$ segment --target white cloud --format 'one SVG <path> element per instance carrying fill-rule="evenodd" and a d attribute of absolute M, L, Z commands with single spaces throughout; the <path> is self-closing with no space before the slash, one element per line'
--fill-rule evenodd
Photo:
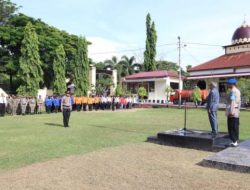
<path fill-rule="evenodd" d="M 119 59 L 124 55 L 129 56 L 127 57 L 135 56 L 137 62 L 142 62 L 143 60 L 143 52 L 144 50 L 134 44 L 127 44 L 115 41 L 100 37 L 87 37 L 87 40 L 91 42 L 92 43 L 88 48 L 89 52 L 89 56 L 92 60 L 96 62 L 105 61 L 106 59 L 110 59 L 114 56 L 115 56 Z"/>
<path fill-rule="evenodd" d="M 93 61 L 97 62 L 106 60 L 107 59 L 111 59 L 112 56 L 116 56 L 119 58 L 121 55 L 122 54 L 118 52 L 123 49 L 124 49 L 124 45 L 120 43 L 107 39 L 100 37 L 87 37 L 87 40 L 91 42 L 92 44 L 90 45 L 88 49 L 89 51 L 89 57 L 94 60 Z"/>

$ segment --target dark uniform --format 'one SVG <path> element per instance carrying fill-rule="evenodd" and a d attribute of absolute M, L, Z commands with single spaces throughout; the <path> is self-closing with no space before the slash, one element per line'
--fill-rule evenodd
<path fill-rule="evenodd" d="M 63 121 L 64 127 L 69 127 L 69 123 L 70 115 L 72 108 L 72 104 L 71 97 L 69 93 L 68 91 L 65 96 L 64 95 L 61 101 L 61 108 L 63 115 Z"/>

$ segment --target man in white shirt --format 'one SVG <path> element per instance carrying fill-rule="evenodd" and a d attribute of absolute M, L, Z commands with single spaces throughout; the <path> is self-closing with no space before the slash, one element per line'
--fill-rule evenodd
<path fill-rule="evenodd" d="M 7 104 L 7 100 L 3 93 L 1 93 L 0 100 L 0 115 L 1 117 L 5 116 L 6 108 Z"/>

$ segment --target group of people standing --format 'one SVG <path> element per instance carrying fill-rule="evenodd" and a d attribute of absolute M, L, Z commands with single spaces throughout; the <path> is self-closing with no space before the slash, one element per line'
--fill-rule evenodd
<path fill-rule="evenodd" d="M 57 113 L 63 110 L 61 108 L 61 103 L 64 96 L 48 96 L 43 100 L 41 96 L 37 97 L 16 96 L 12 95 L 7 97 L 1 94 L 0 99 L 0 116 L 4 116 L 6 114 L 17 115 L 36 114 L 40 114 L 45 109 L 45 113 Z M 131 109 L 136 101 L 135 98 L 129 97 L 102 96 L 94 96 L 86 97 L 72 96 L 70 95 L 71 98 L 72 110 L 80 111 L 107 110 Z"/>
<path fill-rule="evenodd" d="M 86 110 L 92 111 L 93 109 L 97 111 L 97 110 L 101 109 L 102 110 L 111 110 L 112 108 L 113 112 L 116 109 L 130 109 L 133 107 L 133 103 L 135 103 L 135 99 L 131 97 L 125 97 L 105 96 L 92 96 L 88 97 L 82 96 L 77 96 L 73 98 L 71 97 L 70 92 L 71 91 L 66 91 L 64 96 L 61 98 L 59 102 L 61 110 L 63 114 L 63 121 L 64 127 L 69 127 L 69 123 L 70 115 L 72 110 L 75 106 L 75 110 L 80 111 L 88 111 Z M 53 105 L 53 101 L 52 99 L 52 103 Z"/>
<path fill-rule="evenodd" d="M 131 97 L 126 96 L 126 97 L 106 96 L 99 96 L 81 97 L 77 96 L 74 98 L 75 104 L 75 108 L 77 111 L 81 111 L 81 110 L 85 111 L 90 110 L 88 111 L 97 110 L 113 110 L 113 111 L 117 109 L 131 109 L 136 102 L 136 99 Z"/>
<path fill-rule="evenodd" d="M 42 111 L 42 107 L 44 103 L 40 95 L 38 98 L 29 96 L 30 97 L 24 96 L 15 96 L 13 95 L 5 97 L 4 94 L 1 94 L 0 101 L 0 110 L 1 116 L 5 116 L 6 113 L 13 115 L 24 115 L 29 113 L 30 114 L 41 113 Z"/>
<path fill-rule="evenodd" d="M 241 94 L 238 88 L 236 87 L 237 81 L 235 78 L 231 78 L 227 80 L 227 84 L 229 91 L 228 96 L 227 94 L 226 105 L 225 114 L 227 118 L 227 124 L 229 136 L 231 140 L 230 146 L 235 147 L 239 146 L 238 145 L 239 135 L 239 117 L 241 102 Z M 217 112 L 219 107 L 220 97 L 217 85 L 217 83 L 211 81 L 210 86 L 210 92 L 207 99 L 207 106 L 206 106 L 210 123 L 212 130 L 211 134 L 214 139 L 218 134 L 218 127 Z"/>

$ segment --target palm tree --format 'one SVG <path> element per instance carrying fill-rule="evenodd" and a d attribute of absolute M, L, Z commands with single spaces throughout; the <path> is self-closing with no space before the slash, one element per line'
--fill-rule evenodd
<path fill-rule="evenodd" d="M 118 64 L 118 60 L 116 56 L 111 57 L 113 58 L 104 61 L 105 69 L 112 68 L 110 69 L 115 69 L 117 64 Z"/>
<path fill-rule="evenodd" d="M 135 72 L 134 68 L 136 63 L 135 62 L 135 57 L 133 56 L 129 58 L 128 57 L 124 55 L 124 56 L 121 57 L 121 62 L 120 60 L 119 64 L 122 65 L 123 71 L 122 70 L 122 75 L 125 76 L 130 75 L 135 73 Z"/>

